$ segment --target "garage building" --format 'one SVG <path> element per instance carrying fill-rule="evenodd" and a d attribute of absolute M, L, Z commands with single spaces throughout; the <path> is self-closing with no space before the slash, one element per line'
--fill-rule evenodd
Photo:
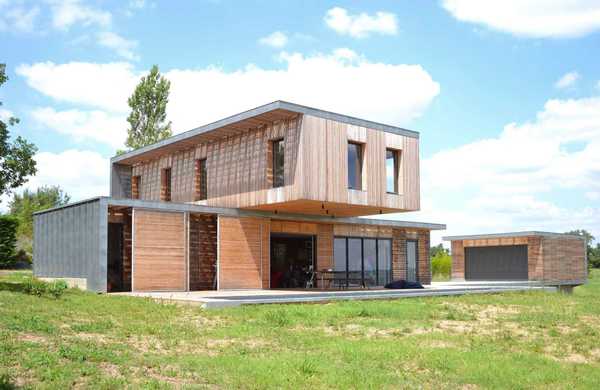
<path fill-rule="evenodd" d="M 451 242 L 452 264 L 452 280 L 481 281 L 537 281 L 552 285 L 579 285 L 587 282 L 587 264 L 585 240 L 580 236 L 557 233 L 529 231 L 523 232 L 456 236 L 444 237 L 443 240 Z"/>

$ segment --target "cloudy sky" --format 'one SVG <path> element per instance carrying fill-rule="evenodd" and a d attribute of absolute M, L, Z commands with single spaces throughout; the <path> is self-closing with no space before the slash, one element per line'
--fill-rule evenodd
<path fill-rule="evenodd" d="M 10 81 L 0 90 L 1 116 L 17 115 L 22 122 L 11 131 L 38 144 L 38 174 L 26 185 L 32 189 L 45 184 L 59 184 L 75 199 L 108 194 L 108 160 L 126 139 L 127 100 L 139 78 L 155 63 L 172 82 L 168 115 L 175 133 L 278 99 L 285 100 L 417 130 L 421 133 L 422 212 L 395 215 L 390 218 L 447 223 L 447 234 L 531 230 L 562 231 L 584 227 L 600 238 L 600 2 L 596 0 L 545 1 L 541 0 L 464 0 L 353 2 L 306 1 L 290 2 L 208 0 L 172 2 L 150 1 L 0 0 L 0 62 L 6 62 Z"/>

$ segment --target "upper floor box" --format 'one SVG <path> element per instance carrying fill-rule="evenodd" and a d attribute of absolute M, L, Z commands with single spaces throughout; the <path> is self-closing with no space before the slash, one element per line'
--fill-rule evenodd
<path fill-rule="evenodd" d="M 190 202 L 212 206 L 252 209 L 289 213 L 328 215 L 335 217 L 357 216 L 418 210 L 420 205 L 419 182 L 419 140 L 416 132 L 281 101 L 277 101 L 175 136 L 155 144 L 115 157 L 111 160 L 111 196 L 117 198 L 134 198 L 159 201 Z"/>

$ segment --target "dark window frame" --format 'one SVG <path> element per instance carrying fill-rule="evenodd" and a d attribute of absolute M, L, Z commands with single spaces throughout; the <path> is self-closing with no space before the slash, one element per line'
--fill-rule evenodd
<path fill-rule="evenodd" d="M 207 200 L 208 198 L 208 179 L 207 162 L 207 158 L 196 159 L 196 166 L 195 177 L 196 183 L 195 194 L 194 196 L 196 201 Z"/>
<path fill-rule="evenodd" d="M 132 186 L 131 197 L 133 199 L 141 199 L 141 192 L 142 176 L 140 175 L 135 175 L 133 176 L 132 177 Z M 135 187 L 135 192 L 134 190 Z"/>
<path fill-rule="evenodd" d="M 414 242 L 415 244 L 415 281 L 419 281 L 419 239 L 406 239 L 405 259 L 406 279 L 407 281 L 408 279 L 408 243 L 410 242 Z"/>
<path fill-rule="evenodd" d="M 386 148 L 385 162 L 386 172 L 386 192 L 389 194 L 399 194 L 399 179 L 400 157 L 400 151 L 395 149 L 390 148 Z M 393 192 L 389 190 L 387 181 L 388 177 L 387 175 L 388 173 L 387 169 L 388 153 L 392 153 L 393 159 L 393 180 L 394 178 L 393 187 Z"/>
<path fill-rule="evenodd" d="M 172 197 L 172 171 L 171 167 L 161 169 L 161 201 L 171 201 Z"/>
<path fill-rule="evenodd" d="M 350 286 L 348 281 L 349 277 L 349 239 L 361 239 L 361 267 L 362 283 L 365 284 L 365 262 L 364 239 L 370 239 L 375 240 L 375 253 L 376 258 L 375 265 L 375 286 L 384 286 L 379 280 L 379 241 L 386 241 L 390 242 L 390 267 L 389 269 L 390 281 L 394 280 L 393 279 L 393 238 L 388 238 L 353 236 L 340 236 L 334 235 L 334 239 L 345 239 L 345 260 L 346 282 L 346 287 Z M 335 251 L 334 253 L 334 260 L 335 258 Z M 334 261 L 334 268 L 335 266 L 335 259 Z"/>
<path fill-rule="evenodd" d="M 285 186 L 285 142 L 284 138 L 280 138 L 269 141 L 271 142 L 272 160 L 271 158 L 272 178 L 272 187 L 277 188 Z M 279 165 L 278 160 L 278 153 L 275 152 L 281 150 L 281 166 Z M 281 145 L 281 149 L 278 148 L 278 145 Z"/>
<path fill-rule="evenodd" d="M 348 165 L 347 170 L 348 182 L 347 184 L 349 189 L 361 191 L 364 190 L 362 180 L 362 173 L 364 165 L 364 144 L 359 142 L 352 141 L 348 141 L 347 146 L 347 161 Z M 350 149 L 351 145 L 356 146 L 356 163 L 354 164 L 355 174 L 355 183 L 351 183 L 350 172 L 351 167 L 350 158 Z"/>

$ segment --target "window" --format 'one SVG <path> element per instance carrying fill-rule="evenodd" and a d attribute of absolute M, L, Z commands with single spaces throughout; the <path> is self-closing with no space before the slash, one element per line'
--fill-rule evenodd
<path fill-rule="evenodd" d="M 273 180 L 273 188 L 284 186 L 284 152 L 285 148 L 284 139 L 272 141 L 272 158 Z"/>
<path fill-rule="evenodd" d="M 134 199 L 140 199 L 141 180 L 141 176 L 134 176 L 132 177 L 131 188 L 131 198 Z"/>
<path fill-rule="evenodd" d="M 389 193 L 398 193 L 399 161 L 399 152 L 396 150 L 386 149 L 386 191 Z"/>
<path fill-rule="evenodd" d="M 161 195 L 160 197 L 161 201 L 170 201 L 171 199 L 171 168 L 166 168 L 161 171 Z"/>
<path fill-rule="evenodd" d="M 362 188 L 362 171 L 363 147 L 361 144 L 349 142 L 348 145 L 348 188 L 352 189 L 361 190 Z"/>
<path fill-rule="evenodd" d="M 382 286 L 392 281 L 392 240 L 383 238 L 338 237 L 334 237 L 334 268 L 340 278 L 344 279 L 344 272 L 347 286 L 351 281 L 354 285 L 359 282 L 365 286 Z"/>
<path fill-rule="evenodd" d="M 194 199 L 195 201 L 207 199 L 207 159 L 200 159 L 195 161 L 195 175 L 194 180 L 195 194 Z"/>

